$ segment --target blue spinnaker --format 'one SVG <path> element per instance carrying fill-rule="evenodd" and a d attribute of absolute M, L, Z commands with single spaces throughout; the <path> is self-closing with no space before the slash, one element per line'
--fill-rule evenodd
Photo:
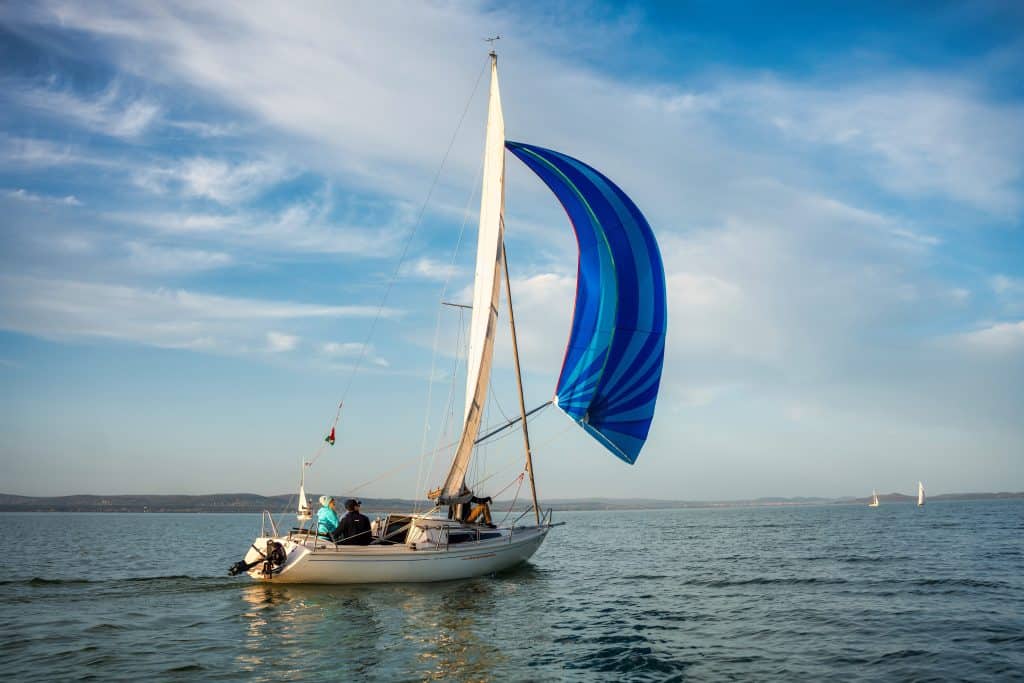
<path fill-rule="evenodd" d="M 579 254 L 576 298 L 572 329 L 556 391 L 556 404 L 619 458 L 634 464 L 649 433 L 662 372 L 667 315 L 664 268 L 653 232 L 639 209 L 621 189 L 597 170 L 560 152 L 508 140 L 505 146 L 545 182 L 565 208 L 577 237 Z"/>

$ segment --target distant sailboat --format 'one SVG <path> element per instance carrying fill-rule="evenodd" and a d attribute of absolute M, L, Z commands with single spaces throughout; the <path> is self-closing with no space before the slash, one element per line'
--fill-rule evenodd
<path fill-rule="evenodd" d="M 918 489 L 917 506 L 924 506 L 925 502 L 925 493 L 923 483 L 919 481 L 918 485 Z"/>
<path fill-rule="evenodd" d="M 304 488 L 304 478 L 305 470 L 309 463 L 304 462 L 302 468 L 302 475 L 300 479 L 300 485 L 298 497 L 298 504 L 296 517 L 301 522 L 312 520 L 313 515 Z"/>
<path fill-rule="evenodd" d="M 874 508 L 879 507 L 879 500 L 876 492 L 873 489 L 872 499 L 868 506 Z"/>
<path fill-rule="evenodd" d="M 304 486 L 300 486 L 297 514 L 297 519 L 300 521 L 307 521 L 312 519 L 311 509 L 305 494 Z"/>

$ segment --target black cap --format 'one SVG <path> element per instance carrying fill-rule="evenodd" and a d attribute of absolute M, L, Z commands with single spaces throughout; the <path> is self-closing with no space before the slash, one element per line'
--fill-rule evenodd
<path fill-rule="evenodd" d="M 357 499 L 348 499 L 345 503 L 345 508 L 348 510 L 352 510 L 355 506 L 361 505 L 361 501 Z"/>

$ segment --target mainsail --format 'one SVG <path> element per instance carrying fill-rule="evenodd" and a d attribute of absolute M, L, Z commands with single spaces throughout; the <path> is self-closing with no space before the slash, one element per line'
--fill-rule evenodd
<path fill-rule="evenodd" d="M 473 302 L 467 363 L 466 397 L 463 428 L 452 465 L 440 492 L 441 500 L 450 500 L 458 495 L 463 485 L 482 417 L 482 413 L 486 400 L 492 362 L 502 262 L 504 183 L 504 125 L 497 74 L 497 58 L 492 54 L 490 94 L 486 135 Z"/>
<path fill-rule="evenodd" d="M 570 218 L 580 247 L 573 326 L 556 390 L 556 404 L 616 456 L 633 465 L 648 435 L 661 378 L 667 322 L 665 276 L 659 249 L 651 228 L 638 207 L 617 185 L 591 166 L 564 154 L 536 146 L 508 141 L 505 146 L 537 174 L 556 195 Z"/>

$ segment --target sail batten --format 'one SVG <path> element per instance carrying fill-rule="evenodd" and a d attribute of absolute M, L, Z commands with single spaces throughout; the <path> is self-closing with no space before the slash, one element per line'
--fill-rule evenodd
<path fill-rule="evenodd" d="M 510 141 L 505 146 L 529 167 L 552 190 L 565 209 L 576 235 L 579 251 L 576 298 L 571 332 L 556 390 L 556 404 L 617 457 L 634 464 L 649 433 L 661 377 L 667 319 L 664 269 L 654 234 L 639 208 L 621 189 L 599 171 L 574 158 L 549 149 Z"/>

